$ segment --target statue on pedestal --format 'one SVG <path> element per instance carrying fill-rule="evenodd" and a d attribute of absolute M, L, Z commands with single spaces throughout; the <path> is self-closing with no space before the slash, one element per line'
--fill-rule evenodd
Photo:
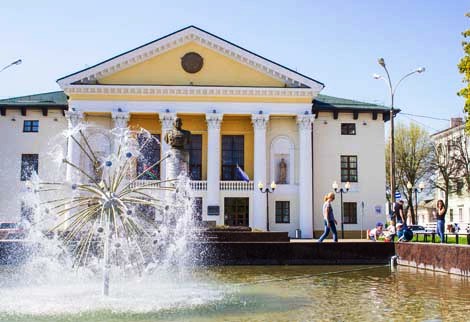
<path fill-rule="evenodd" d="M 173 124 L 173 128 L 166 133 L 164 139 L 167 144 L 171 146 L 171 148 L 176 149 L 183 150 L 186 144 L 190 144 L 191 140 L 191 132 L 186 130 L 182 130 L 182 121 L 180 117 L 176 117 Z"/>
<path fill-rule="evenodd" d="M 279 178 L 278 183 L 281 184 L 286 184 L 287 182 L 287 163 L 286 163 L 284 158 L 281 158 L 281 160 L 279 166 Z"/>
<path fill-rule="evenodd" d="M 164 137 L 165 142 L 171 147 L 170 152 L 171 156 L 167 162 L 167 170 L 166 179 L 172 179 L 177 178 L 181 174 L 188 174 L 189 170 L 189 153 L 185 150 L 185 146 L 191 143 L 191 132 L 186 130 L 182 130 L 182 121 L 180 117 L 176 117 L 173 124 L 173 128 L 166 133 Z"/>

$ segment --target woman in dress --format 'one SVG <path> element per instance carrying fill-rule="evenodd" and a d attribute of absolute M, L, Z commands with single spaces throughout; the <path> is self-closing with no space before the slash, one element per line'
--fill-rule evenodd
<path fill-rule="evenodd" d="M 333 238 L 334 242 L 337 242 L 338 240 L 337 232 L 336 228 L 337 222 L 334 217 L 333 211 L 331 203 L 335 199 L 335 195 L 332 191 L 325 196 L 324 201 L 323 207 L 324 225 L 324 232 L 318 241 L 318 242 L 322 242 L 329 235 L 330 231 L 330 229 L 333 234 Z"/>

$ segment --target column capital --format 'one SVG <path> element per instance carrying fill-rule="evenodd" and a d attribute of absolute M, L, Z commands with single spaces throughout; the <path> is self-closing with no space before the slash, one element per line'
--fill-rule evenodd
<path fill-rule="evenodd" d="M 65 111 L 65 117 L 68 122 L 68 126 L 69 128 L 73 128 L 77 126 L 82 121 L 84 116 L 83 113 L 84 112 L 73 110 L 73 109 L 69 111 Z"/>
<path fill-rule="evenodd" d="M 252 114 L 251 121 L 252 119 L 252 124 L 255 130 L 265 130 L 268 122 L 269 120 L 269 114 Z"/>
<path fill-rule="evenodd" d="M 129 119 L 130 119 L 130 113 L 128 112 L 123 112 L 115 111 L 117 112 L 112 112 L 112 118 L 114 122 L 114 127 L 117 128 L 127 128 Z"/>
<path fill-rule="evenodd" d="M 161 112 L 159 113 L 159 117 L 162 127 L 162 131 L 167 131 L 171 129 L 172 129 L 173 123 L 176 117 L 176 113 L 166 112 Z"/>
<path fill-rule="evenodd" d="M 296 122 L 298 126 L 299 130 L 310 130 L 311 128 L 311 124 L 313 124 L 315 117 L 313 114 L 300 114 L 302 115 L 297 115 L 297 120 Z"/>
<path fill-rule="evenodd" d="M 223 116 L 223 114 L 215 113 L 206 113 L 206 120 L 208 129 L 214 129 L 219 130 L 222 122 Z"/>

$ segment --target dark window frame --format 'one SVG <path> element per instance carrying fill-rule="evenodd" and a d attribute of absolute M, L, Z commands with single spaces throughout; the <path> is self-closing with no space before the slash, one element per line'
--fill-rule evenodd
<path fill-rule="evenodd" d="M 281 224 L 289 224 L 290 222 L 290 201 L 284 201 L 280 200 L 275 202 L 275 222 Z"/>
<path fill-rule="evenodd" d="M 38 133 L 39 131 L 39 120 L 24 120 L 23 125 L 23 133 Z"/>
<path fill-rule="evenodd" d="M 356 123 L 341 123 L 341 135 L 355 135 L 357 134 L 356 129 Z"/>
<path fill-rule="evenodd" d="M 358 182 L 358 159 L 357 155 L 340 155 L 341 182 Z"/>
<path fill-rule="evenodd" d="M 202 134 L 191 134 L 191 143 L 185 147 L 189 154 L 189 175 L 192 180 L 202 180 L 202 159 L 203 139 Z"/>
<path fill-rule="evenodd" d="M 222 135 L 221 173 L 221 181 L 236 181 L 241 180 L 236 170 L 237 164 L 244 171 L 244 156 L 245 139 L 244 135 Z"/>
<path fill-rule="evenodd" d="M 230 226 L 249 226 L 250 212 L 249 202 L 249 198 L 245 197 L 224 197 L 224 224 Z"/>
<path fill-rule="evenodd" d="M 147 173 L 138 179 L 143 180 L 161 180 L 161 168 L 159 163 L 151 170 L 152 174 Z M 154 163 L 161 159 L 161 140 L 160 142 L 161 134 L 151 134 L 157 141 L 154 142 L 158 147 L 158 153 L 155 160 L 150 160 L 149 165 L 150 167 Z M 139 175 L 146 170 L 143 168 L 146 164 L 145 159 L 141 156 L 137 159 L 136 172 Z M 139 148 L 141 149 L 141 153 L 144 154 L 141 145 L 146 141 L 140 141 L 143 139 L 138 138 Z"/>
<path fill-rule="evenodd" d="M 343 212 L 344 224 L 357 224 L 357 202 L 343 202 Z"/>
<path fill-rule="evenodd" d="M 37 174 L 38 173 L 39 163 L 39 155 L 37 154 L 22 154 L 21 157 L 20 181 L 25 181 L 29 180 L 34 170 Z"/>

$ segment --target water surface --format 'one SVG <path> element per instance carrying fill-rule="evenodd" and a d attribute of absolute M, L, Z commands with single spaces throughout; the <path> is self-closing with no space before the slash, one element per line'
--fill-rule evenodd
<path fill-rule="evenodd" d="M 59 278 L 56 284 L 36 282 L 23 283 L 12 271 L 3 267 L 0 277 L 0 321 L 100 321 L 104 322 L 133 321 L 367 321 L 467 321 L 470 308 L 470 284 L 468 278 L 404 267 L 399 267 L 396 272 L 391 272 L 388 266 L 239 266 L 226 267 L 199 268 L 191 274 L 182 276 L 178 274 L 164 276 L 156 274 L 131 280 L 114 280 L 109 298 L 100 297 L 99 279 L 71 279 L 67 282 Z"/>

